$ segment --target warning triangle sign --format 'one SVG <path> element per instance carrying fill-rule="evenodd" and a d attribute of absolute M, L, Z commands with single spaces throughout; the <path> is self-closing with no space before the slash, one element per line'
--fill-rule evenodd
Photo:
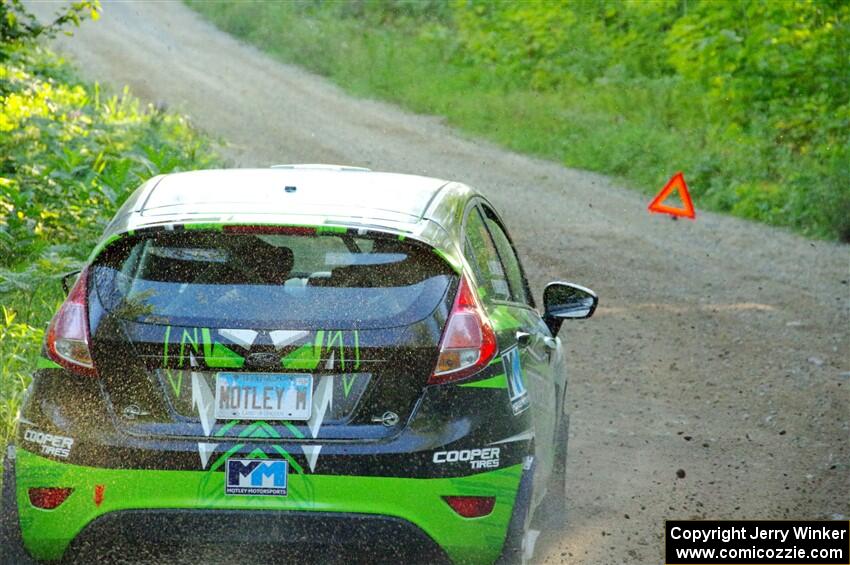
<path fill-rule="evenodd" d="M 649 212 L 670 214 L 674 216 L 685 217 L 695 220 L 695 210 L 692 202 L 682 173 L 678 172 L 671 178 L 660 192 L 656 196 L 648 206 Z M 681 208 L 667 205 L 663 203 L 674 191 L 677 191 L 683 205 Z"/>

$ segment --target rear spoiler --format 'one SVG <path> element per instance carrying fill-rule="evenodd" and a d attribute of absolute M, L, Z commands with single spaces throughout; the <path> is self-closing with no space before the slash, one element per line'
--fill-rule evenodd
<path fill-rule="evenodd" d="M 126 237 L 167 232 L 196 231 L 208 231 L 245 233 L 249 230 L 265 231 L 269 233 L 288 233 L 300 235 L 365 235 L 369 234 L 396 238 L 402 241 L 409 239 L 428 247 L 457 273 L 462 274 L 463 262 L 460 254 L 443 229 L 434 222 L 426 222 L 433 228 L 424 230 L 435 235 L 442 235 L 442 245 L 435 245 L 434 238 L 376 226 L 343 224 L 336 225 L 328 224 L 311 225 L 290 223 L 239 223 L 205 222 L 200 221 L 189 223 L 150 225 L 134 230 L 127 230 L 106 236 L 98 243 L 89 256 L 87 261 L 90 265 L 107 247 Z"/>

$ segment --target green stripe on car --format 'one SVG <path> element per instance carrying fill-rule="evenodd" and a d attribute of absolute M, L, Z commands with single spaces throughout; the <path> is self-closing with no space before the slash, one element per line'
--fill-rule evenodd
<path fill-rule="evenodd" d="M 442 547 L 453 561 L 467 563 L 492 563 L 500 554 L 510 519 L 523 467 L 518 465 L 462 477 L 421 479 L 392 477 L 292 474 L 288 477 L 288 495 L 280 497 L 224 496 L 225 472 L 112 469 L 79 466 L 54 461 L 18 448 L 17 453 L 17 498 L 23 542 L 36 559 L 60 559 L 70 543 L 92 521 L 111 512 L 139 509 L 211 509 L 236 510 L 245 508 L 271 510 L 308 511 L 381 515 L 401 518 L 419 527 Z M 458 516 L 441 497 L 452 495 L 497 497 L 493 513 L 480 518 L 469 519 Z M 59 508 L 48 512 L 34 508 L 28 501 L 27 489 L 54 484 L 74 489 L 72 494 Z M 96 485 L 103 485 L 103 503 L 95 506 L 92 497 Z"/>

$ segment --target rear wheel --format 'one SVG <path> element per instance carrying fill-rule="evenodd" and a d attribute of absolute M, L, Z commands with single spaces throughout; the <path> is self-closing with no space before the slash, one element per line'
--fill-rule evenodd
<path fill-rule="evenodd" d="M 10 446 L 7 451 L 4 463 L 2 494 L 0 498 L 0 565 L 29 565 L 35 563 L 24 550 L 20 530 L 15 492 L 14 455 L 14 447 Z"/>

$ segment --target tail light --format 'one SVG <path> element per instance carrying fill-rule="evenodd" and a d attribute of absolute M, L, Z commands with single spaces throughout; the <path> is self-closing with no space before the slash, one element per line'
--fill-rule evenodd
<path fill-rule="evenodd" d="M 491 325 L 465 275 L 461 280 L 460 287 L 442 337 L 436 369 L 430 379 L 428 384 L 439 384 L 464 378 L 484 368 L 493 358 L 497 349 L 496 337 Z"/>
<path fill-rule="evenodd" d="M 88 275 L 87 267 L 81 273 L 77 281 L 71 290 L 67 298 L 51 321 L 47 331 L 46 348 L 49 357 L 54 361 L 70 371 L 87 376 L 96 376 L 96 371 L 94 367 L 90 351 L 90 343 L 88 323 L 87 289 Z"/>
<path fill-rule="evenodd" d="M 446 502 L 456 513 L 465 518 L 475 518 L 489 515 L 493 511 L 495 504 L 495 497 L 467 496 L 444 496 L 443 498 Z"/>
<path fill-rule="evenodd" d="M 30 503 L 37 508 L 47 510 L 52 510 L 62 505 L 74 490 L 70 488 L 29 488 L 28 493 Z"/>

